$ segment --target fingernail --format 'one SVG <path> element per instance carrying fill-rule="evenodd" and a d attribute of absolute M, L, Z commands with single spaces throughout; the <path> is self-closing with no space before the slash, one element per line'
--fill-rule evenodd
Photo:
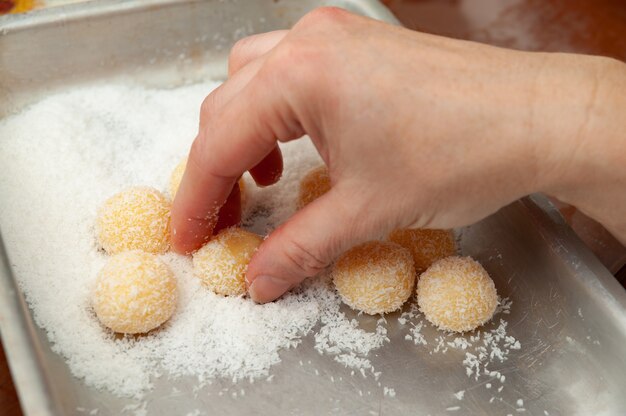
<path fill-rule="evenodd" d="M 272 301 L 278 298 L 291 288 L 291 283 L 282 279 L 277 278 L 270 276 L 263 275 L 258 277 L 250 284 L 249 293 L 253 300 L 258 303 L 264 303 Z"/>

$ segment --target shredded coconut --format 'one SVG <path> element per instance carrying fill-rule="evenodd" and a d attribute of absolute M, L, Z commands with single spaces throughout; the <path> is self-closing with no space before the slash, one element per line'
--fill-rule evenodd
<path fill-rule="evenodd" d="M 508 298 L 498 299 L 498 305 L 495 311 L 493 320 L 488 326 L 469 334 L 461 336 L 453 332 L 438 332 L 436 337 L 428 343 L 421 332 L 423 325 L 419 311 L 413 310 L 413 305 L 409 311 L 402 314 L 399 319 L 406 320 L 405 324 L 413 325 L 405 336 L 405 339 L 426 347 L 430 355 L 439 354 L 446 354 L 450 349 L 464 352 L 462 363 L 466 376 L 476 381 L 486 377 L 485 389 L 491 389 L 494 382 L 499 382 L 500 386 L 496 389 L 498 394 L 503 391 L 506 378 L 500 371 L 491 370 L 491 366 L 506 362 L 512 351 L 520 350 L 522 346 L 519 340 L 507 333 L 508 322 L 499 316 L 509 314 L 512 303 Z M 454 394 L 457 399 L 461 400 L 465 393 L 464 389 Z M 501 401 L 501 397 L 494 397 L 489 400 L 491 404 L 497 399 Z"/>
<path fill-rule="evenodd" d="M 165 373 L 172 377 L 196 375 L 199 387 L 216 378 L 237 380 L 271 379 L 270 366 L 280 362 L 280 350 L 296 347 L 321 319 L 321 325 L 315 338 L 317 351 L 332 355 L 342 364 L 379 378 L 366 356 L 388 340 L 383 322 L 373 334 L 365 331 L 339 311 L 340 300 L 325 278 L 319 279 L 271 304 L 257 305 L 248 299 L 214 295 L 193 276 L 190 258 L 171 253 L 159 256 L 173 271 L 178 282 L 179 298 L 176 314 L 160 329 L 140 338 L 117 337 L 99 324 L 91 307 L 91 295 L 96 275 L 108 258 L 95 243 L 94 230 L 97 210 L 108 197 L 130 186 L 151 186 L 161 190 L 167 187 L 170 172 L 187 152 L 197 129 L 198 110 L 203 99 L 218 83 L 206 83 L 169 90 L 147 89 L 125 85 L 85 86 L 51 96 L 0 123 L 2 142 L 0 188 L 0 224 L 16 276 L 39 326 L 45 329 L 54 350 L 64 356 L 73 374 L 96 388 L 106 389 L 119 396 L 140 397 L 151 388 L 153 378 Z M 265 189 L 248 186 L 249 212 L 245 212 L 244 226 L 264 235 L 295 212 L 295 199 L 300 176 L 321 161 L 309 141 L 302 140 L 283 146 L 285 173 L 279 184 Z M 125 408 L 125 412 L 145 413 L 145 402 Z"/>
<path fill-rule="evenodd" d="M 97 210 L 105 199 L 130 185 L 166 188 L 171 170 L 185 156 L 196 132 L 199 103 L 217 83 L 206 83 L 168 90 L 147 89 L 123 85 L 87 86 L 51 96 L 0 123 L 0 136 L 2 141 L 0 187 L 0 225 L 13 269 L 38 325 L 45 330 L 54 351 L 64 356 L 72 373 L 94 387 L 108 390 L 118 396 L 137 397 L 139 402 L 126 406 L 121 413 L 147 414 L 147 402 L 142 399 L 156 377 L 197 377 L 193 392 L 216 379 L 272 382 L 271 367 L 281 361 L 280 351 L 299 346 L 306 335 L 313 337 L 315 350 L 346 367 L 354 377 L 374 378 L 386 398 L 397 396 L 394 388 L 383 385 L 371 360 L 372 352 L 390 342 L 387 334 L 389 322 L 380 318 L 370 331 L 360 327 L 358 320 L 348 318 L 326 272 L 274 303 L 258 305 L 243 297 L 221 297 L 206 289 L 193 275 L 191 259 L 170 252 L 159 256 L 172 270 L 178 282 L 178 305 L 173 317 L 158 330 L 138 338 L 116 336 L 99 325 L 90 303 L 95 277 L 108 258 L 93 238 Z M 490 383 L 505 381 L 505 375 L 489 366 L 506 361 L 510 354 L 523 346 L 506 332 L 507 322 L 501 317 L 509 313 L 511 303 L 504 298 L 496 309 L 494 321 L 485 328 L 462 336 L 451 333 L 434 332 L 412 300 L 397 320 L 405 339 L 431 354 L 444 354 L 449 350 L 461 351 L 458 368 L 474 381 L 487 376 Z M 295 212 L 299 178 L 321 162 L 309 140 L 300 140 L 282 146 L 285 165 L 282 181 L 270 188 L 257 188 L 248 180 L 243 227 L 265 235 Z M 217 395 L 246 396 L 240 385 L 235 390 L 221 389 Z M 453 394 L 462 401 L 465 389 Z M 456 411 L 461 407 L 452 405 L 445 410 Z M 183 393 L 174 387 L 172 394 Z"/>
<path fill-rule="evenodd" d="M 392 388 L 384 387 L 383 392 L 384 392 L 384 396 L 392 397 L 392 398 L 396 396 L 396 393 L 394 389 Z"/>

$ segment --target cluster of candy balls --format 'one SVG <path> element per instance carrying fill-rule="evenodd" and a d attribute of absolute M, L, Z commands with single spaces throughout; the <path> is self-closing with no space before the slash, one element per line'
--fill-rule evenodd
<path fill-rule="evenodd" d="M 461 332 L 471 331 L 489 321 L 497 308 L 498 298 L 494 283 L 484 268 L 476 261 L 468 257 L 456 256 L 457 251 L 454 235 L 451 230 L 409 229 L 398 229 L 389 234 L 385 241 L 370 241 L 348 250 L 335 263 L 332 270 L 334 284 L 344 303 L 358 311 L 373 315 L 392 312 L 401 308 L 414 292 L 416 286 L 418 306 L 428 320 L 442 330 Z M 297 208 L 302 208 L 330 190 L 331 183 L 327 168 L 322 166 L 309 172 L 301 181 Z"/>
<path fill-rule="evenodd" d="M 471 331 L 491 319 L 498 302 L 495 284 L 480 264 L 471 258 L 458 256 L 453 232 L 447 230 L 401 229 L 393 232 L 383 241 L 371 241 L 355 247 L 344 253 L 334 264 L 331 271 L 334 284 L 344 303 L 357 311 L 372 314 L 388 313 L 400 309 L 416 290 L 419 308 L 428 320 L 440 329 L 459 332 Z M 177 302 L 177 286 L 174 274 L 158 256 L 169 250 L 171 200 L 158 190 L 147 187 L 131 187 L 107 199 L 98 211 L 95 228 L 98 244 L 110 257 L 97 276 L 92 304 L 96 314 L 101 323 L 115 332 L 129 334 L 146 333 L 160 326 L 173 315 Z M 242 296 L 246 294 L 245 276 L 248 263 L 264 238 L 238 227 L 232 227 L 221 231 L 193 254 L 193 273 L 210 290 L 223 296 Z M 301 180 L 297 206 L 302 208 L 331 189 L 327 168 L 322 166 L 311 171 Z M 186 164 L 185 159 L 172 171 L 168 195 L 173 199 L 178 189 Z M 245 199 L 244 182 L 240 181 L 242 204 Z"/>

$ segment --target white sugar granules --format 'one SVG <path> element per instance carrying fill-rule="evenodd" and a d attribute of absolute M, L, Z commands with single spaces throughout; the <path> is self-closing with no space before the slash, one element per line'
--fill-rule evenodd
<path fill-rule="evenodd" d="M 190 259 L 171 253 L 160 257 L 171 266 L 179 282 L 179 303 L 175 315 L 162 329 L 138 339 L 114 337 L 99 325 L 90 305 L 90 295 L 96 274 L 107 258 L 96 246 L 93 227 L 97 209 L 107 197 L 131 185 L 144 185 L 165 189 L 171 171 L 186 153 L 197 130 L 200 101 L 218 84 L 209 83 L 168 90 L 151 90 L 123 85 L 83 87 L 49 97 L 0 124 L 2 174 L 0 178 L 0 224 L 13 268 L 38 325 L 45 329 L 55 351 L 65 356 L 73 374 L 95 387 L 107 389 L 118 395 L 138 396 L 151 387 L 151 378 L 165 372 L 172 376 L 195 375 L 202 382 L 218 377 L 236 380 L 269 376 L 269 368 L 280 360 L 279 350 L 297 345 L 323 314 L 326 320 L 320 331 L 336 334 L 328 337 L 325 345 L 338 344 L 342 353 L 362 355 L 382 344 L 364 331 L 345 324 L 347 320 L 338 313 L 339 299 L 323 279 L 275 303 L 259 306 L 247 299 L 220 297 L 207 290 L 192 276 Z M 260 190 L 250 183 L 248 205 L 267 214 L 249 216 L 248 226 L 261 234 L 274 227 L 294 212 L 298 181 L 302 174 L 321 162 L 309 141 L 303 140 L 284 146 L 285 175 L 278 185 Z M 334 327 L 342 327 L 344 339 L 335 332 Z"/>

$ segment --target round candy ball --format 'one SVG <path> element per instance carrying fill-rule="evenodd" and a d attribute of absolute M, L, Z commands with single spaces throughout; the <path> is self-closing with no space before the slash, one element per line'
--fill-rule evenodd
<path fill-rule="evenodd" d="M 145 333 L 159 326 L 170 318 L 175 310 L 177 299 L 176 281 L 169 267 L 152 254 L 136 250 L 125 252 L 112 256 L 98 274 L 93 299 L 93 306 L 96 314 L 101 323 L 115 332 L 130 334 Z"/>
<path fill-rule="evenodd" d="M 326 166 L 320 166 L 308 172 L 302 179 L 300 183 L 299 193 L 297 203 L 298 210 L 312 202 L 330 190 L 331 186 L 330 178 L 328 170 Z"/>
<path fill-rule="evenodd" d="M 187 165 L 188 158 L 184 158 L 174 169 L 170 175 L 169 190 L 170 198 L 174 199 L 178 190 L 180 186 L 181 181 Z M 241 201 L 241 205 L 244 206 L 246 199 L 246 189 L 245 182 L 242 178 L 238 182 L 240 189 Z"/>
<path fill-rule="evenodd" d="M 494 283 L 484 268 L 476 261 L 469 257 L 463 257 L 454 256 L 437 261 L 420 276 L 417 286 L 417 296 L 419 308 L 429 322 L 441 329 L 457 332 L 471 331 L 487 322 L 492 318 L 498 303 L 497 293 Z"/>
<path fill-rule="evenodd" d="M 356 246 L 342 255 L 335 263 L 332 272 L 333 281 L 343 301 L 353 309 L 373 315 L 395 311 L 401 307 L 411 295 L 415 281 L 415 270 L 410 252 L 401 246 L 391 242 L 373 241 Z"/>
<path fill-rule="evenodd" d="M 218 294 L 229 296 L 238 296 L 246 293 L 245 275 L 252 256 L 263 240 L 261 236 L 236 227 L 231 227 L 221 231 L 193 255 L 193 261 L 194 273 L 209 289 Z"/>
<path fill-rule="evenodd" d="M 171 203 L 161 192 L 149 187 L 132 187 L 114 195 L 105 201 L 99 210 L 96 222 L 96 234 L 99 243 L 109 255 L 131 250 L 141 250 L 152 253 L 163 253 L 169 248 L 170 228 L 170 215 Z"/>
<path fill-rule="evenodd" d="M 456 254 L 456 246 L 453 233 L 449 230 L 425 229 L 399 229 L 392 232 L 387 239 L 401 245 L 406 248 L 411 252 L 415 263 L 415 267 L 418 274 L 422 273 L 436 261 L 443 258 Z"/>

